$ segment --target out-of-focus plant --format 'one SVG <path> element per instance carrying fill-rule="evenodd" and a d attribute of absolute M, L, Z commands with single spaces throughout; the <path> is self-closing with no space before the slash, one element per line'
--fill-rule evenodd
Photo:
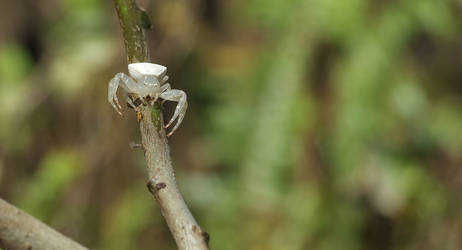
<path fill-rule="evenodd" d="M 72 181 L 76 180 L 82 172 L 81 161 L 76 153 L 71 150 L 61 150 L 63 151 L 52 152 L 41 162 L 37 173 L 32 180 L 28 181 L 24 190 L 20 190 L 22 198 L 20 202 L 20 207 L 21 207 L 34 216 L 44 221 L 49 221 L 51 216 L 56 213 L 56 205 L 59 204 L 59 199 L 64 197 L 60 196 L 72 185 Z"/>
<path fill-rule="evenodd" d="M 113 211 L 108 211 L 105 215 L 104 222 L 101 233 L 103 237 L 100 249 L 139 249 L 138 243 L 137 239 L 150 223 L 152 216 L 150 216 L 154 206 L 145 190 L 139 189 L 140 182 L 135 184 L 132 189 L 128 189 L 124 193 L 120 195 L 120 199 L 117 203 L 113 205 Z"/>

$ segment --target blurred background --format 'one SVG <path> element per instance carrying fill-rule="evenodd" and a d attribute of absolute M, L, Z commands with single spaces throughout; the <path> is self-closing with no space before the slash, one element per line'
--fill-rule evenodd
<path fill-rule="evenodd" d="M 211 235 L 212 249 L 290 250 L 295 249 L 344 250 L 462 249 L 462 85 L 462 2 L 455 0 L 193 0 L 146 0 L 138 2 L 149 12 L 154 28 L 148 33 L 152 61 L 168 66 L 172 87 L 187 91 L 189 108 L 182 126 L 169 140 L 178 183 L 199 224 Z M 107 84 L 116 72 L 128 72 L 121 31 L 112 1 L 74 0 L 12 1 L 0 0 L 0 196 L 86 246 L 95 249 L 177 249 L 154 201 L 145 186 L 147 178 L 142 150 L 129 149 L 129 142 L 140 142 L 138 123 L 132 110 L 125 109 L 125 118 L 119 117 L 107 101 Z M 175 104 L 167 103 L 165 116 L 170 117 Z"/>

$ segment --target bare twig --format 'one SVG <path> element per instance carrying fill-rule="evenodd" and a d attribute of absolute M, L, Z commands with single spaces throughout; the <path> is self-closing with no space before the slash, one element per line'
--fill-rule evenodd
<path fill-rule="evenodd" d="M 146 159 L 149 181 L 147 185 L 150 192 L 152 193 L 159 205 L 162 213 L 175 240 L 177 245 L 180 250 L 196 250 L 209 249 L 208 244 L 209 235 L 200 228 L 188 208 L 179 190 L 175 179 L 168 145 L 163 123 L 162 113 L 159 103 L 153 107 L 145 106 L 140 105 L 139 110 L 141 115 L 140 126 L 141 137 Z M 150 24 L 147 14 L 139 9 L 136 4 L 135 0 L 114 0 L 123 33 L 125 46 L 129 63 L 140 62 L 150 62 L 145 36 L 145 29 L 149 28 Z"/>
<path fill-rule="evenodd" d="M 36 219 L 1 199 L 0 200 L 0 248 L 7 250 L 23 250 L 35 249 L 60 250 L 64 249 L 69 250 L 82 250 L 87 249 L 58 232 Z"/>

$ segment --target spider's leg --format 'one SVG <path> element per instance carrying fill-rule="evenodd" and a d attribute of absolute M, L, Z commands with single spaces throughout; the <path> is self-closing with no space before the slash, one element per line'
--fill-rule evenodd
<path fill-rule="evenodd" d="M 161 86 L 161 92 L 165 92 L 166 91 L 171 90 L 171 87 L 169 83 L 167 83 Z"/>
<path fill-rule="evenodd" d="M 127 104 L 130 105 L 128 106 L 135 110 L 137 110 L 137 106 L 133 103 L 132 99 L 128 96 L 126 102 L 127 100 Z"/>
<path fill-rule="evenodd" d="M 169 83 L 167 83 L 161 86 L 161 93 L 163 93 L 163 92 L 171 90 L 171 87 Z M 163 103 L 167 100 L 162 100 L 161 103 L 163 106 Z M 163 77 L 166 78 L 168 79 L 168 76 L 165 76 L 167 77 Z"/>
<path fill-rule="evenodd" d="M 132 93 L 137 90 L 137 85 L 135 81 L 127 75 L 123 73 L 118 73 L 110 80 L 108 90 L 108 100 L 110 103 L 119 114 L 122 115 L 122 108 L 119 102 L 117 95 L 117 90 L 119 86 L 126 90 L 127 92 Z"/>
<path fill-rule="evenodd" d="M 122 73 L 118 73 L 110 80 L 108 88 L 108 100 L 109 102 L 120 115 L 122 115 L 121 111 L 120 110 L 122 109 L 118 101 L 117 95 L 116 95 L 120 80 Z"/>
<path fill-rule="evenodd" d="M 169 89 L 161 93 L 160 98 L 164 99 L 165 100 L 174 101 L 178 102 L 174 114 L 167 125 L 164 127 L 166 128 L 170 126 L 176 118 L 178 118 L 177 122 L 171 131 L 168 135 L 168 136 L 172 135 L 174 131 L 178 128 L 182 121 L 186 111 L 187 107 L 187 98 L 185 92 L 175 89 Z M 169 86 L 165 87 L 168 88 Z"/>

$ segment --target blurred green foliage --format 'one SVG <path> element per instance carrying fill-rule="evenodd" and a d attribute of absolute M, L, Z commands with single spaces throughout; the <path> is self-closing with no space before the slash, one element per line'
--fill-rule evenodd
<path fill-rule="evenodd" d="M 19 190 L 24 196 L 19 206 L 36 217 L 42 220 L 47 220 L 51 217 L 55 207 L 59 198 L 79 175 L 80 166 L 79 160 L 73 151 L 64 152 L 49 152 L 39 165 L 39 172 L 29 180 L 27 182 L 25 189 Z"/>
<path fill-rule="evenodd" d="M 462 99 L 460 55 L 462 51 L 460 2 L 455 0 L 399 0 L 395 1 L 353 0 L 189 1 L 143 1 L 152 22 L 149 45 L 153 61 L 168 66 L 172 86 L 188 93 L 189 109 L 181 128 L 169 139 L 179 184 L 198 222 L 210 235 L 212 249 L 318 249 L 322 250 L 391 249 L 462 249 L 462 217 L 459 211 L 462 204 L 459 191 L 462 187 Z M 112 2 L 82 0 L 42 1 L 21 0 L 1 4 L 0 15 L 14 24 L 0 23 L 0 195 L 92 249 L 175 249 L 173 241 L 154 201 L 144 187 L 145 174 L 143 153 L 130 150 L 127 143 L 139 140 L 136 117 L 126 108 L 124 120 L 118 117 L 106 100 L 108 80 L 117 72 L 127 72 L 121 32 Z M 173 105 L 165 103 L 165 114 L 170 117 Z"/>

